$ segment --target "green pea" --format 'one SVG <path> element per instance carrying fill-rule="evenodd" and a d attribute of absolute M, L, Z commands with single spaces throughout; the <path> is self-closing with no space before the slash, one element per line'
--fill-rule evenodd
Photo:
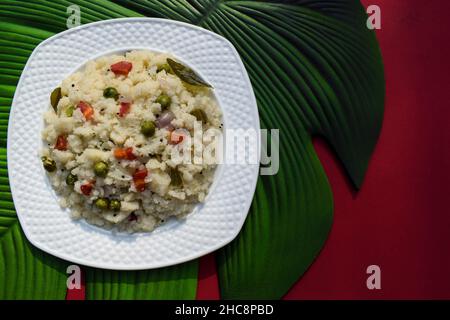
<path fill-rule="evenodd" d="M 109 200 L 106 198 L 99 198 L 95 200 L 94 203 L 96 207 L 102 210 L 107 210 L 109 207 Z"/>
<path fill-rule="evenodd" d="M 106 98 L 112 98 L 116 100 L 119 98 L 119 94 L 117 90 L 116 89 L 112 87 L 109 87 L 105 89 L 104 88 L 103 95 Z"/>
<path fill-rule="evenodd" d="M 156 100 L 157 101 L 155 102 L 160 104 L 162 109 L 166 109 L 170 106 L 171 102 L 171 98 L 167 95 L 165 94 L 160 94 Z"/>
<path fill-rule="evenodd" d="M 144 136 L 149 137 L 153 136 L 155 134 L 156 126 L 155 128 L 155 123 L 152 121 L 144 121 L 141 126 L 141 132 Z"/>
<path fill-rule="evenodd" d="M 163 70 L 167 72 L 165 73 L 171 73 L 171 68 L 169 64 L 167 63 L 165 63 L 163 64 L 159 66 L 158 65 L 157 72 L 159 72 Z"/>
<path fill-rule="evenodd" d="M 48 157 L 45 156 L 40 159 L 42 160 L 44 169 L 49 172 L 53 172 L 55 171 L 57 167 L 56 166 L 56 162 L 52 159 Z"/>
<path fill-rule="evenodd" d="M 114 211 L 119 211 L 121 207 L 121 203 L 120 201 L 116 199 L 112 199 L 110 202 L 110 209 Z"/>
<path fill-rule="evenodd" d="M 170 183 L 174 186 L 181 186 L 183 182 L 182 181 L 181 175 L 179 171 L 176 169 L 172 169 L 169 171 L 169 175 L 171 179 L 171 181 Z"/>
<path fill-rule="evenodd" d="M 96 176 L 103 177 L 103 178 L 106 177 L 107 174 L 109 169 L 108 166 L 105 162 L 101 161 L 96 163 L 95 162 L 94 168 L 94 172 Z"/>
<path fill-rule="evenodd" d="M 208 120 L 207 117 L 206 113 L 201 109 L 193 109 L 190 114 L 196 117 L 197 120 L 202 122 L 203 123 L 207 123 Z"/>
<path fill-rule="evenodd" d="M 65 111 L 65 113 L 67 117 L 72 117 L 73 115 L 73 111 L 74 113 L 75 107 L 72 105 L 70 105 Z"/>
<path fill-rule="evenodd" d="M 66 184 L 69 186 L 74 186 L 75 183 L 78 179 L 79 178 L 75 175 L 71 173 L 67 175 L 66 180 Z"/>

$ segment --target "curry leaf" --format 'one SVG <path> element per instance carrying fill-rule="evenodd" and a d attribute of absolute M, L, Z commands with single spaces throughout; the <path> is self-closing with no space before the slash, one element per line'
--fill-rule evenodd
<path fill-rule="evenodd" d="M 197 86 L 210 87 L 212 86 L 206 82 L 197 74 L 190 68 L 169 58 L 166 60 L 174 73 L 176 75 L 183 81 L 191 85 Z"/>

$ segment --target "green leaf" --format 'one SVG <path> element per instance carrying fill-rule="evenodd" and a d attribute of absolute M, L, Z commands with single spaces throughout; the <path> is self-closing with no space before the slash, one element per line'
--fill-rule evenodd
<path fill-rule="evenodd" d="M 156 300 L 173 299 L 195 299 L 197 283 L 197 260 L 183 264 L 183 267 L 176 266 L 153 270 L 146 270 L 130 272 L 102 270 L 91 268 L 87 270 L 86 286 L 87 299 L 104 300 L 135 300 L 152 299 Z"/>
<path fill-rule="evenodd" d="M 384 101 L 384 75 L 380 52 L 373 32 L 367 30 L 364 10 L 358 0 L 267 0 L 263 1 L 189 0 L 118 0 L 113 3 L 106 1 L 0 1 L 0 96 L 0 119 L 6 119 L 12 92 L 22 67 L 35 43 L 36 33 L 42 36 L 46 32 L 58 32 L 65 29 L 67 5 L 74 4 L 81 6 L 82 23 L 115 17 L 144 15 L 174 19 L 199 25 L 223 35 L 233 43 L 239 52 L 249 73 L 258 103 L 262 127 L 280 129 L 280 169 L 277 175 L 260 177 L 247 221 L 237 239 L 217 253 L 221 292 L 223 298 L 280 298 L 305 271 L 323 247 L 332 223 L 332 192 L 311 140 L 315 134 L 325 138 L 341 160 L 355 186 L 360 187 L 381 127 Z M 194 297 L 195 291 L 196 261 L 171 268 L 140 272 L 114 272 L 90 269 L 87 273 L 87 294 L 89 298 L 127 298 Z M 6 131 L 0 131 L 0 144 L 6 137 Z M 10 22 L 8 30 L 3 33 L 5 22 Z M 15 41 L 16 34 L 25 38 Z"/>

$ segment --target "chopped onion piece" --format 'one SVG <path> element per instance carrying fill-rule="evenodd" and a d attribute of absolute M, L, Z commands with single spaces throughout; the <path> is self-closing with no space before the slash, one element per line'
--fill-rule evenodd
<path fill-rule="evenodd" d="M 156 121 L 156 124 L 158 128 L 163 128 L 168 127 L 173 119 L 175 119 L 175 115 L 170 111 L 164 111 L 159 117 Z"/>

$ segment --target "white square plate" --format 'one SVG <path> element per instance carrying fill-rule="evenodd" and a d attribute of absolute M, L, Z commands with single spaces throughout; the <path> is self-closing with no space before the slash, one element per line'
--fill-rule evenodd
<path fill-rule="evenodd" d="M 259 119 L 255 97 L 245 68 L 234 46 L 223 37 L 196 26 L 164 19 L 138 18 L 125 18 L 105 21 L 84 25 L 58 34 L 41 43 L 34 51 L 26 64 L 15 93 L 9 122 L 7 155 L 9 176 L 14 203 L 21 225 L 28 240 L 37 247 L 53 255 L 76 263 L 100 268 L 130 270 L 156 268 L 176 264 L 196 258 L 220 248 L 235 238 L 244 222 L 254 195 L 259 165 L 220 164 L 215 180 L 205 203 L 196 207 L 193 213 L 183 220 L 170 222 L 150 233 L 126 234 L 101 229 L 85 222 L 72 220 L 67 211 L 60 208 L 57 197 L 50 185 L 38 155 L 42 145 L 41 134 L 43 113 L 49 106 L 49 94 L 66 77 L 91 60 L 103 55 L 123 50 L 146 49 L 171 53 L 200 73 L 202 77 L 214 86 L 214 91 L 224 115 L 224 128 L 256 129 L 259 138 Z M 248 152 L 257 152 L 259 161 L 259 145 L 245 146 Z"/>

